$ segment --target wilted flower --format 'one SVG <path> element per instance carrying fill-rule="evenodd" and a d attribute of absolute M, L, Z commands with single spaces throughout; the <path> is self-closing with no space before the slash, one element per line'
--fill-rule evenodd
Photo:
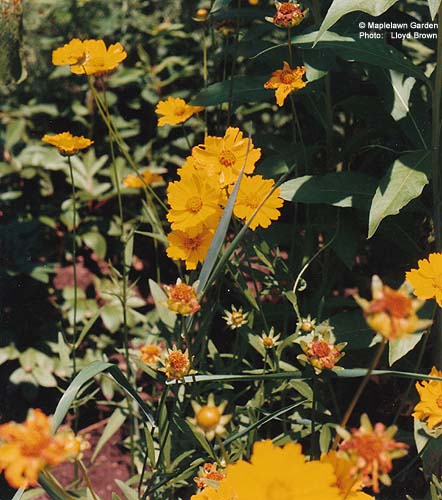
<path fill-rule="evenodd" d="M 282 70 L 277 70 L 273 72 L 271 78 L 264 84 L 264 88 L 269 89 L 276 89 L 275 95 L 277 104 L 278 106 L 282 107 L 286 98 L 290 93 L 303 88 L 308 84 L 302 78 L 306 71 L 305 66 L 299 66 L 294 69 L 292 69 L 288 63 L 284 61 Z"/>
<path fill-rule="evenodd" d="M 230 329 L 233 330 L 237 329 L 246 324 L 247 322 L 249 312 L 243 312 L 242 306 L 237 309 L 233 304 L 231 307 L 231 312 L 227 310 L 224 310 L 225 316 L 222 317 L 226 322 Z"/>
<path fill-rule="evenodd" d="M 95 142 L 82 136 L 75 136 L 68 132 L 64 132 L 54 135 L 43 135 L 42 141 L 54 146 L 59 150 L 60 154 L 68 156 L 76 154 L 80 150 L 85 149 Z"/>
<path fill-rule="evenodd" d="M 216 435 L 221 435 L 225 433 L 225 425 L 231 420 L 231 415 L 222 415 L 227 405 L 227 401 L 224 401 L 217 406 L 215 404 L 214 395 L 210 393 L 206 405 L 202 406 L 195 401 L 190 401 L 195 414 L 194 418 L 189 419 L 189 421 L 192 425 L 196 426 L 198 430 L 204 434 L 209 441 L 213 440 Z"/>
<path fill-rule="evenodd" d="M 218 482 L 226 477 L 225 474 L 217 469 L 217 463 L 204 463 L 203 467 L 200 467 L 198 476 L 194 478 L 195 483 L 196 483 L 198 488 L 202 489 L 206 488 L 209 484 L 214 482 Z"/>
<path fill-rule="evenodd" d="M 196 288 L 199 282 L 195 282 L 192 286 L 183 283 L 179 277 L 175 285 L 166 285 L 164 286 L 167 296 L 167 307 L 172 311 L 178 314 L 187 315 L 191 315 L 199 311 L 201 307 L 198 302 Z"/>
<path fill-rule="evenodd" d="M 332 332 L 332 328 L 327 322 L 323 322 L 311 333 L 297 338 L 295 342 L 300 344 L 303 354 L 296 356 L 302 363 L 312 365 L 317 375 L 324 369 L 329 369 L 340 368 L 335 366 L 344 355 L 343 350 L 347 344 L 346 342 L 335 344 L 336 339 Z"/>
<path fill-rule="evenodd" d="M 4 471 L 6 480 L 13 488 L 25 488 L 38 485 L 38 475 L 43 469 L 57 465 L 65 461 L 77 459 L 83 450 L 87 449 L 89 445 L 80 436 L 75 436 L 70 429 L 62 428 L 54 434 L 52 430 L 52 423 L 51 418 L 46 416 L 40 409 L 31 409 L 24 423 L 9 422 L 0 426 L 0 472 Z"/>
<path fill-rule="evenodd" d="M 159 345 L 155 344 L 146 344 L 140 348 L 140 358 L 145 364 L 152 365 L 156 365 L 160 359 L 161 353 L 162 351 Z"/>
<path fill-rule="evenodd" d="M 274 333 L 274 327 L 271 327 L 270 331 L 268 335 L 264 332 L 262 333 L 261 338 L 261 342 L 264 348 L 267 350 L 271 349 L 275 347 L 282 342 L 277 340 L 281 337 L 281 333 L 275 336 Z"/>
<path fill-rule="evenodd" d="M 137 175 L 129 175 L 123 179 L 123 183 L 126 187 L 133 188 L 142 188 L 149 185 L 161 182 L 163 181 L 163 177 L 159 174 L 155 173 L 148 169 L 146 169 L 140 174 L 141 178 Z"/>
<path fill-rule="evenodd" d="M 168 349 L 168 355 L 164 363 L 164 368 L 160 368 L 160 371 L 164 371 L 168 379 L 180 379 L 184 377 L 190 373 L 191 364 L 190 361 L 189 356 L 187 351 L 183 352 L 174 345 L 173 349 Z"/>
<path fill-rule="evenodd" d="M 391 480 L 388 474 L 392 469 L 392 460 L 406 456 L 408 445 L 401 442 L 396 442 L 393 438 L 397 431 L 397 426 L 391 426 L 386 428 L 384 424 L 377 422 L 373 428 L 367 414 L 361 415 L 361 426 L 357 429 L 353 429 L 349 432 L 339 427 L 338 432 L 343 439 L 340 445 L 340 451 L 344 452 L 353 465 L 349 472 L 351 477 L 356 480 L 361 478 L 363 485 L 372 487 L 375 493 L 379 493 L 379 482 L 387 486 L 391 485 Z"/>
<path fill-rule="evenodd" d="M 438 305 L 442 308 L 442 253 L 431 253 L 427 259 L 418 260 L 418 269 L 412 269 L 406 273 L 406 279 L 414 288 L 414 294 L 420 299 L 429 299 L 434 297 Z"/>
<path fill-rule="evenodd" d="M 309 10 L 302 11 L 300 4 L 289 2 L 280 2 L 276 1 L 275 6 L 277 11 L 273 17 L 274 18 L 266 17 L 266 20 L 281 28 L 291 28 L 299 25 L 307 14 Z"/>
<path fill-rule="evenodd" d="M 372 300 L 368 301 L 355 294 L 354 298 L 363 311 L 369 327 L 389 340 L 393 340 L 426 328 L 432 324 L 432 320 L 420 320 L 416 314 L 416 311 L 421 308 L 425 301 L 411 298 L 407 290 L 406 282 L 398 290 L 394 290 L 383 284 L 379 277 L 374 275 L 372 279 Z"/>
<path fill-rule="evenodd" d="M 196 113 L 201 112 L 204 108 L 200 106 L 192 106 L 187 104 L 184 100 L 180 98 L 168 97 L 167 100 L 161 101 L 157 104 L 155 111 L 157 115 L 162 115 L 159 119 L 158 126 L 169 125 L 175 125 L 183 123 Z"/>
<path fill-rule="evenodd" d="M 442 381 L 432 380 L 416 382 L 416 389 L 420 395 L 420 400 L 414 408 L 413 417 L 421 421 L 425 421 L 429 429 L 432 429 L 438 427 L 442 424 Z M 436 377 L 442 377 L 442 372 L 433 367 L 429 375 Z"/>

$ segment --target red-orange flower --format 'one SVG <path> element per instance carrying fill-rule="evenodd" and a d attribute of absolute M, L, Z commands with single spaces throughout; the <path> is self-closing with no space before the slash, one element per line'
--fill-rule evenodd
<path fill-rule="evenodd" d="M 216 482 L 220 481 L 227 476 L 222 472 L 217 469 L 217 463 L 204 463 L 203 467 L 200 468 L 198 477 L 193 478 L 199 489 L 203 489 L 207 487 L 209 483 L 207 482 Z"/>
<path fill-rule="evenodd" d="M 195 313 L 200 310 L 201 306 L 198 302 L 195 286 L 191 286 L 183 283 L 179 277 L 175 285 L 165 285 L 164 288 L 168 297 L 167 301 L 167 305 L 169 309 L 179 314 L 186 315 L 190 315 Z"/>
<path fill-rule="evenodd" d="M 191 366 L 189 356 L 187 351 L 183 352 L 179 349 L 178 350 L 175 345 L 174 348 L 168 350 L 168 356 L 165 362 L 165 367 L 161 370 L 165 372 L 167 378 L 172 379 L 180 379 L 189 374 Z"/>
<path fill-rule="evenodd" d="M 308 11 L 301 11 L 300 4 L 289 2 L 276 2 L 275 4 L 277 11 L 273 18 L 265 18 L 268 20 L 273 22 L 276 26 L 284 28 L 291 28 L 296 26 L 300 24 L 303 20 L 307 12 Z"/>

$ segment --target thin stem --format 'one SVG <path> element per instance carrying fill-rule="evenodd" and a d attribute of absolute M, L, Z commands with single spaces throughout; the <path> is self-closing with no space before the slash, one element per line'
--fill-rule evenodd
<path fill-rule="evenodd" d="M 312 381 L 312 397 L 311 420 L 311 455 L 313 460 L 318 459 L 317 453 L 317 449 L 315 435 L 315 421 L 316 417 L 317 391 L 317 378 L 314 374 Z"/>
<path fill-rule="evenodd" d="M 350 403 L 349 407 L 348 407 L 340 424 L 340 427 L 345 428 L 352 414 L 354 409 L 362 394 L 370 378 L 371 374 L 376 367 L 381 358 L 387 343 L 386 337 L 382 337 L 382 340 L 380 344 L 364 378 L 359 386 Z M 340 438 L 338 433 L 335 437 L 332 448 L 332 449 L 336 451 Z"/>
<path fill-rule="evenodd" d="M 182 133 L 183 131 L 183 136 L 186 142 L 190 152 L 192 151 L 192 146 L 189 140 L 185 130 L 184 123 L 181 123 Z"/>
<path fill-rule="evenodd" d="M 95 493 L 86 468 L 81 460 L 77 460 L 77 462 L 81 470 L 86 483 L 87 487 L 91 494 L 94 500 L 99 500 L 99 499 Z"/>
<path fill-rule="evenodd" d="M 218 445 L 221 452 L 221 455 L 224 462 L 223 467 L 225 467 L 229 462 L 229 457 L 227 453 L 226 449 L 222 440 L 218 434 L 216 436 L 216 440 Z"/>
<path fill-rule="evenodd" d="M 227 122 L 227 127 L 230 126 L 231 120 L 232 106 L 234 86 L 234 77 L 236 66 L 237 51 L 238 47 L 239 38 L 240 16 L 241 0 L 238 0 L 237 6 L 236 25 L 236 29 L 235 38 L 232 57 L 232 64 L 231 68 L 230 81 L 228 101 Z"/>
<path fill-rule="evenodd" d="M 289 28 L 287 29 L 288 37 L 288 45 L 289 63 L 290 67 L 293 68 L 293 51 L 291 37 L 291 28 Z"/>

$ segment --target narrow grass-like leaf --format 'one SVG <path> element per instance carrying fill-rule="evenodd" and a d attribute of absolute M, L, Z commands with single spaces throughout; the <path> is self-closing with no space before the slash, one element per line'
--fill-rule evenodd
<path fill-rule="evenodd" d="M 428 3 L 430 11 L 431 16 L 433 20 L 434 20 L 437 13 L 439 9 L 441 2 L 441 0 L 428 0 Z"/>
<path fill-rule="evenodd" d="M 21 489 L 17 490 L 12 499 L 13 500 L 21 500 L 23 495 L 25 491 L 22 487 Z"/>
<path fill-rule="evenodd" d="M 91 463 L 94 462 L 97 456 L 100 452 L 103 447 L 107 442 L 123 424 L 128 416 L 118 407 L 112 414 L 108 421 L 104 430 L 96 446 L 91 459 Z"/>
<path fill-rule="evenodd" d="M 87 334 L 95 323 L 98 318 L 100 315 L 100 311 L 97 311 L 94 316 L 92 316 L 84 326 L 81 332 L 75 345 L 77 349 L 78 348 L 84 339 Z"/>
<path fill-rule="evenodd" d="M 118 486 L 124 495 L 126 499 L 127 500 L 138 500 L 138 495 L 137 491 L 133 489 L 121 480 L 115 479 L 115 482 Z"/>

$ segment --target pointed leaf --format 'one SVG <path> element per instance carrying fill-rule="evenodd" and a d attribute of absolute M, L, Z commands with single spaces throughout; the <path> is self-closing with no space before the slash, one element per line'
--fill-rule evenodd
<path fill-rule="evenodd" d="M 125 483 L 121 480 L 115 479 L 115 482 L 118 486 L 124 495 L 126 499 L 127 500 L 138 500 L 139 496 L 138 497 L 138 492 L 130 487 Z"/>
<path fill-rule="evenodd" d="M 91 463 L 94 462 L 97 456 L 100 452 L 103 447 L 107 442 L 123 424 L 128 416 L 118 407 L 112 414 L 108 421 L 104 430 L 96 446 L 91 459 Z"/>
<path fill-rule="evenodd" d="M 442 0 L 428 0 L 429 7 L 432 19 L 434 20 L 437 13 L 440 7 L 441 1 Z"/>
<path fill-rule="evenodd" d="M 369 217 L 369 224 L 368 239 L 373 236 L 382 220 L 387 216 L 398 214 L 400 210 L 412 200 L 418 197 L 429 180 L 430 170 L 430 151 L 419 151 L 399 157 L 389 169 L 381 181 L 376 191 L 372 201 Z"/>
<path fill-rule="evenodd" d="M 425 332 L 421 332 L 398 339 L 394 340 L 390 340 L 389 345 L 389 366 L 390 366 L 405 355 L 414 348 L 421 339 Z"/>
<path fill-rule="evenodd" d="M 173 329 L 176 321 L 177 315 L 173 312 L 167 308 L 167 296 L 163 289 L 153 280 L 149 279 L 149 283 L 150 291 L 154 300 L 157 312 L 160 319 L 163 323 L 171 329 Z"/>

